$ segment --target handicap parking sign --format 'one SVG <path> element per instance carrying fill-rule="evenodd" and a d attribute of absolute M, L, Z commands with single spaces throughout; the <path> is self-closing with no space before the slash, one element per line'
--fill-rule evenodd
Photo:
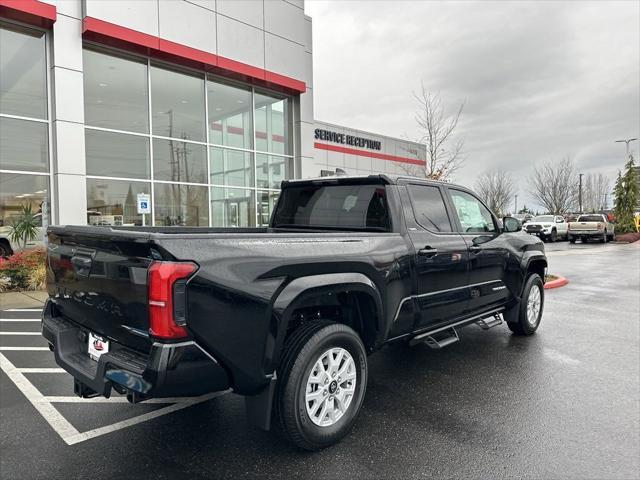
<path fill-rule="evenodd" d="M 137 214 L 151 214 L 150 199 L 150 195 L 146 194 L 137 194 Z"/>

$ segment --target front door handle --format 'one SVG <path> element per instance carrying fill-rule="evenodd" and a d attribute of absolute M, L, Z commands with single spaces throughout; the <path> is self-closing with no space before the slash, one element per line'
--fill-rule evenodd
<path fill-rule="evenodd" d="M 479 253 L 481 251 L 481 247 L 477 246 L 470 246 L 469 249 L 469 251 L 475 254 Z"/>
<path fill-rule="evenodd" d="M 418 255 L 419 255 L 427 257 L 432 257 L 436 255 L 438 251 L 437 249 L 428 246 L 424 248 L 419 250 L 418 251 Z"/>

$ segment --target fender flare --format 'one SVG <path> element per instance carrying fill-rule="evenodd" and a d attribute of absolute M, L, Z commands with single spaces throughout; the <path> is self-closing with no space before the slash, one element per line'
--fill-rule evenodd
<path fill-rule="evenodd" d="M 524 287 L 524 281 L 526 277 L 526 273 L 528 270 L 531 263 L 535 261 L 543 261 L 545 266 L 545 271 L 548 266 L 547 258 L 543 252 L 537 250 L 525 252 L 521 260 L 521 266 L 523 274 L 522 283 L 519 293 L 519 298 L 522 294 L 522 290 Z M 543 279 L 542 279 L 544 284 L 544 277 Z"/>
<path fill-rule="evenodd" d="M 274 332 L 275 339 L 272 349 L 265 351 L 265 363 L 268 367 L 266 371 L 275 370 L 280 358 L 291 315 L 301 302 L 312 295 L 349 292 L 353 291 L 367 293 L 374 302 L 376 310 L 376 327 L 377 331 L 376 344 L 380 342 L 380 335 L 384 334 L 383 324 L 384 320 L 383 302 L 378 288 L 370 278 L 361 273 L 351 272 L 353 273 L 335 273 L 314 275 L 296 278 L 284 287 L 275 299 L 272 309 L 272 318 L 275 319 Z"/>

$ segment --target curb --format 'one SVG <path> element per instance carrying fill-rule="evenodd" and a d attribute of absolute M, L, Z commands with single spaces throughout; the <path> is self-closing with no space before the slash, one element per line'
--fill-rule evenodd
<path fill-rule="evenodd" d="M 558 277 L 557 279 L 547 282 L 544 285 L 544 289 L 549 289 L 558 288 L 564 286 L 569 283 L 567 279 L 563 277 Z"/>

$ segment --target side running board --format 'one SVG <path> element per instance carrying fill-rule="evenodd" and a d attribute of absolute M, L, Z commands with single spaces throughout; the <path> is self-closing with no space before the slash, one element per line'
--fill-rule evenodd
<path fill-rule="evenodd" d="M 485 330 L 501 324 L 503 322 L 501 312 L 505 309 L 502 307 L 484 313 L 460 320 L 451 324 L 423 332 L 418 334 L 409 341 L 410 347 L 420 343 L 424 343 L 433 348 L 439 349 L 459 341 L 459 338 L 455 327 L 461 327 L 473 323 L 475 323 Z"/>
<path fill-rule="evenodd" d="M 433 349 L 440 349 L 459 341 L 459 337 L 455 328 L 451 328 L 451 329 L 440 332 L 437 334 L 427 336 L 423 341 L 426 345 Z"/>
<path fill-rule="evenodd" d="M 483 330 L 487 330 L 503 323 L 502 314 L 495 314 L 494 316 L 483 318 L 475 323 L 483 329 Z"/>

